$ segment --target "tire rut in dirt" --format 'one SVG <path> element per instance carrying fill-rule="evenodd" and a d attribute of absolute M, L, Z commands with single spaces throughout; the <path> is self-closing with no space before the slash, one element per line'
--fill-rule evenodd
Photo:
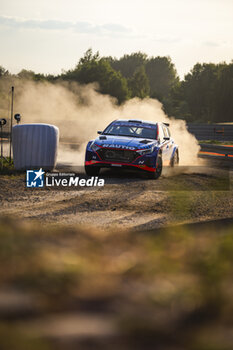
<path fill-rule="evenodd" d="M 122 184 L 119 185 L 110 185 L 107 190 L 103 189 L 98 190 L 90 193 L 86 192 L 82 194 L 70 199 L 60 200 L 53 203 L 54 210 L 50 207 L 49 212 L 41 213 L 38 215 L 32 215 L 27 218 L 34 219 L 44 219 L 49 222 L 52 219 L 56 220 L 58 216 L 63 215 L 75 214 L 87 212 L 89 213 L 97 211 L 110 210 L 115 210 L 119 207 L 123 210 L 126 206 L 128 201 L 132 201 L 139 196 L 146 190 L 144 184 L 139 187 L 134 188 L 128 191 L 125 184 L 122 190 Z M 59 208 L 60 205 L 63 208 Z"/>

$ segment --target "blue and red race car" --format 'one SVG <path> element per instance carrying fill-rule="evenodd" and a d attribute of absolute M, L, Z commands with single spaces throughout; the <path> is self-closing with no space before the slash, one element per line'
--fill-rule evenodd
<path fill-rule="evenodd" d="M 179 157 L 178 146 L 171 137 L 169 129 L 169 124 L 159 122 L 155 123 L 141 120 L 115 120 L 107 126 L 103 132 L 98 131 L 99 136 L 94 140 L 89 141 L 86 148 L 85 165 L 85 170 L 87 175 L 94 176 L 98 175 L 101 168 L 112 168 L 116 167 L 121 168 L 128 168 L 147 172 L 149 178 L 158 178 L 161 174 L 163 165 L 168 165 L 173 166 L 179 163 Z"/>

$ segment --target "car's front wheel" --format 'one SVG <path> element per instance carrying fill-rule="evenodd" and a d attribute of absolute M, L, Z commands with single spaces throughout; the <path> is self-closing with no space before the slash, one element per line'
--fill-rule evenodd
<path fill-rule="evenodd" d="M 152 172 L 148 173 L 148 177 L 151 179 L 158 179 L 160 176 L 162 172 L 163 164 L 162 160 L 162 156 L 160 153 L 157 157 L 156 168 L 155 172 Z"/>
<path fill-rule="evenodd" d="M 98 176 L 100 171 L 100 168 L 99 167 L 89 166 L 85 166 L 85 171 L 88 176 Z"/>

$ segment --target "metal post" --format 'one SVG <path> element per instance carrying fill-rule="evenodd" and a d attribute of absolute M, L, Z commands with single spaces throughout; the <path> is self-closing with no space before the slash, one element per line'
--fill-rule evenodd
<path fill-rule="evenodd" d="M 0 125 L 1 129 L 1 170 L 3 167 L 3 143 L 2 136 L 3 138 L 2 129 L 2 124 Z"/>
<path fill-rule="evenodd" d="M 12 98 L 11 101 L 11 117 L 10 132 L 10 154 L 9 159 L 10 157 L 10 161 L 11 163 L 11 159 L 12 143 L 12 135 L 13 119 L 13 108 L 14 104 L 13 106 L 14 100 L 14 86 L 12 86 L 11 91 Z"/>

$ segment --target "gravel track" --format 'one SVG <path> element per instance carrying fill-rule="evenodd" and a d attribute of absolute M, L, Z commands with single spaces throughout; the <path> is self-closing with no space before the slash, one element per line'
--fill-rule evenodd
<path fill-rule="evenodd" d="M 127 172 L 114 172 L 106 169 L 99 175 L 105 179 L 105 186 L 86 188 L 80 187 L 74 190 L 34 189 L 25 189 L 25 175 L 9 176 L 0 176 L 0 191 L 1 215 L 8 215 L 33 220 L 37 220 L 45 224 L 54 224 L 58 223 L 68 225 L 78 224 L 89 227 L 96 227 L 104 230 L 113 227 L 117 229 L 151 229 L 171 224 L 195 222 L 232 217 L 233 207 L 233 200 L 232 191 L 228 182 L 220 183 L 216 173 L 205 168 L 197 169 L 194 174 L 190 168 L 182 168 L 173 170 L 167 168 L 159 180 L 149 180 L 142 174 Z M 76 171 L 80 177 L 86 177 L 82 168 L 60 165 L 58 171 Z M 226 180 L 229 175 L 227 169 L 224 174 Z M 216 192 L 216 182 L 220 186 Z"/>

